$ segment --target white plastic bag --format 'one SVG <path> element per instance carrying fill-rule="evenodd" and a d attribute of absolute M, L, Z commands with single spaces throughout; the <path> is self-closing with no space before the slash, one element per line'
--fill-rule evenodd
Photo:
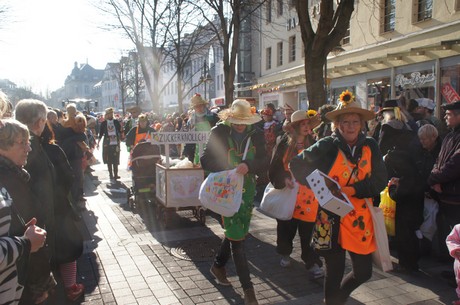
<path fill-rule="evenodd" d="M 439 208 L 439 206 L 437 202 L 433 199 L 425 197 L 424 202 L 424 221 L 420 227 L 420 231 L 422 232 L 423 236 L 432 241 L 437 229 L 436 218 Z"/>
<path fill-rule="evenodd" d="M 232 170 L 210 173 L 201 185 L 199 193 L 199 199 L 204 207 L 214 212 L 226 217 L 230 217 L 237 213 L 241 205 L 244 180 L 244 176 L 240 174 L 236 173 L 236 169 L 232 169 Z"/>
<path fill-rule="evenodd" d="M 260 208 L 263 213 L 270 217 L 281 220 L 290 220 L 293 214 L 297 198 L 297 194 L 299 186 L 298 183 L 294 183 L 294 188 L 292 189 L 286 187 L 282 189 L 275 189 L 271 182 L 266 187 L 264 193 L 261 203 Z"/>

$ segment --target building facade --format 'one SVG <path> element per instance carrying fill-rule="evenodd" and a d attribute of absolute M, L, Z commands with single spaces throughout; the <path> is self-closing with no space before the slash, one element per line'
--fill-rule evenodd
<path fill-rule="evenodd" d="M 408 98 L 428 97 L 434 100 L 438 106 L 449 101 L 454 91 L 459 92 L 460 86 L 460 0 L 415 0 L 407 1 L 385 0 L 361 0 L 355 2 L 355 9 L 350 21 L 349 34 L 343 40 L 339 52 L 329 54 L 325 74 L 327 78 L 329 103 L 335 103 L 341 92 L 346 89 L 352 90 L 364 107 L 371 109 L 377 108 L 383 100 L 403 95 Z M 293 6 L 282 1 L 268 1 L 263 10 L 261 25 L 261 32 L 271 34 L 261 36 L 260 58 L 261 74 L 257 85 L 250 87 L 259 94 L 260 107 L 270 102 L 278 106 L 288 103 L 295 108 L 306 109 L 308 105 L 305 86 L 303 48 L 297 19 L 297 12 Z M 319 21 L 319 1 L 310 1 L 310 15 L 313 25 Z"/>

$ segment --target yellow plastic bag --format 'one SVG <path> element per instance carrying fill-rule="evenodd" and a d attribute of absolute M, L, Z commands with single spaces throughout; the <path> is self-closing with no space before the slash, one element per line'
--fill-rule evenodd
<path fill-rule="evenodd" d="M 390 198 L 387 186 L 380 194 L 380 203 L 379 207 L 381 208 L 383 212 L 385 225 L 387 232 L 388 236 L 395 236 L 395 218 L 396 202 L 392 199 Z"/>

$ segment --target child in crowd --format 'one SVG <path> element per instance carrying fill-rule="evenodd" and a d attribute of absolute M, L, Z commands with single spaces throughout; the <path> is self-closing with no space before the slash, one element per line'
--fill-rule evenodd
<path fill-rule="evenodd" d="M 452 305 L 460 305 L 460 224 L 456 224 L 448 236 L 446 242 L 450 255 L 455 259 L 454 264 L 454 271 L 456 279 L 457 285 L 456 291 L 458 300 L 452 302 Z"/>

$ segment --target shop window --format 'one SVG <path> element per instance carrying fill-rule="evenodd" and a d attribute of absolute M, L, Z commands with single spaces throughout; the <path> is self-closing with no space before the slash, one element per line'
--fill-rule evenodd
<path fill-rule="evenodd" d="M 272 48 L 270 47 L 266 49 L 266 70 L 272 69 L 271 68 L 271 66 Z"/>
<path fill-rule="evenodd" d="M 342 39 L 340 43 L 340 45 L 346 45 L 350 43 L 350 27 L 348 27 L 348 28 L 345 35 Z"/>
<path fill-rule="evenodd" d="M 278 16 L 282 16 L 283 14 L 283 1 L 281 0 L 277 0 L 277 14 Z"/>
<path fill-rule="evenodd" d="M 271 23 L 272 21 L 272 9 L 271 0 L 268 0 L 266 3 L 266 21 L 267 23 Z"/>
<path fill-rule="evenodd" d="M 295 61 L 296 57 L 296 36 L 294 35 L 289 38 L 289 62 L 291 62 Z"/>
<path fill-rule="evenodd" d="M 419 22 L 430 19 L 432 18 L 433 0 L 413 0 L 413 4 L 412 21 L 414 23 Z"/>
<path fill-rule="evenodd" d="M 279 66 L 283 65 L 283 42 L 279 42 L 277 45 L 277 66 Z"/>
<path fill-rule="evenodd" d="M 395 0 L 381 0 L 380 27 L 380 32 L 383 33 L 394 31 L 395 27 L 395 11 L 396 7 L 395 4 Z"/>

